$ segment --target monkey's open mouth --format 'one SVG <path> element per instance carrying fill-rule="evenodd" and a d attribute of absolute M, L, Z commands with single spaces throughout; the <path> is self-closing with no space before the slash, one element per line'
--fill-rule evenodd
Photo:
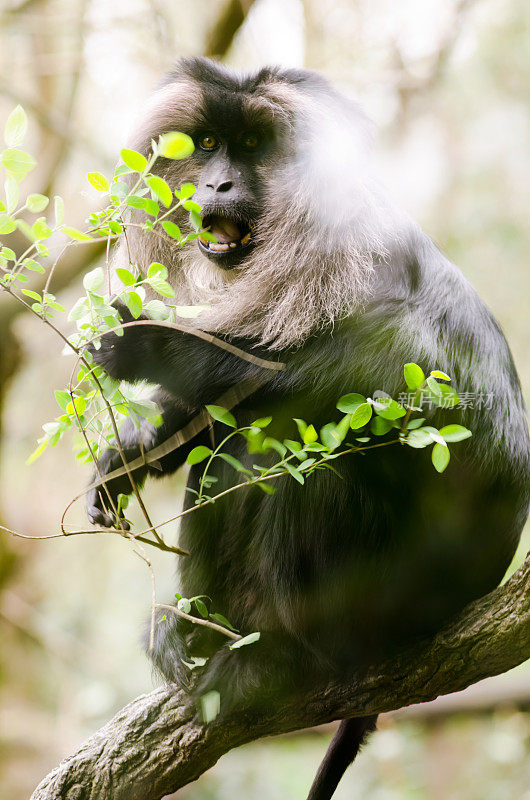
<path fill-rule="evenodd" d="M 203 227 L 216 238 L 216 242 L 208 241 L 204 236 L 199 236 L 199 244 L 202 250 L 212 257 L 219 257 L 247 247 L 251 243 L 252 237 L 252 230 L 250 224 L 244 221 L 215 214 L 208 214 L 203 219 Z"/>

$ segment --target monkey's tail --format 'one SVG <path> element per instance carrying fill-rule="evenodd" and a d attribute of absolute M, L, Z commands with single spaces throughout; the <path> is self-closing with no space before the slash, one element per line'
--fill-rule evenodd
<path fill-rule="evenodd" d="M 341 721 L 340 725 L 332 741 L 320 766 L 309 793 L 307 800 L 330 800 L 339 782 L 347 768 L 351 764 L 370 733 L 374 731 L 376 727 L 377 715 L 371 716 L 354 718 Z"/>

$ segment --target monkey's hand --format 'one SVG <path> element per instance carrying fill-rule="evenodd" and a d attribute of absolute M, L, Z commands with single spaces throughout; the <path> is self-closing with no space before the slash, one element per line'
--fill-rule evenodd
<path fill-rule="evenodd" d="M 124 380 L 133 381 L 147 377 L 140 366 L 151 362 L 151 346 L 154 332 L 144 326 L 134 326 L 135 319 L 124 304 L 119 301 L 114 301 L 113 305 L 117 308 L 122 321 L 126 326 L 121 331 L 120 336 L 111 331 L 102 334 L 97 348 L 92 344 L 88 345 L 87 349 L 96 365 L 101 367 L 113 378 L 117 380 Z M 141 316 L 138 320 L 146 320 L 146 316 Z"/>
<path fill-rule="evenodd" d="M 121 522 L 117 520 L 118 498 L 119 494 L 130 494 L 132 489 L 129 477 L 125 474 L 112 479 L 96 487 L 89 489 L 86 496 L 86 506 L 88 518 L 92 524 L 102 525 L 104 527 L 122 527 L 127 531 L 130 527 L 129 523 L 123 518 L 123 511 L 119 514 Z M 98 461 L 98 469 L 93 476 L 91 483 L 110 473 L 124 464 L 118 450 L 108 448 Z"/>

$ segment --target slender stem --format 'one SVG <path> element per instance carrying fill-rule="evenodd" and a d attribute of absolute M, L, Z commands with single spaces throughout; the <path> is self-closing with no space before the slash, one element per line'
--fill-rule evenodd
<path fill-rule="evenodd" d="M 187 620 L 195 624 L 207 627 L 221 633 L 231 639 L 236 641 L 242 638 L 241 634 L 237 634 L 222 626 L 205 619 L 193 616 L 182 611 L 175 606 L 164 604 L 157 604 L 155 607 L 170 611 Z"/>

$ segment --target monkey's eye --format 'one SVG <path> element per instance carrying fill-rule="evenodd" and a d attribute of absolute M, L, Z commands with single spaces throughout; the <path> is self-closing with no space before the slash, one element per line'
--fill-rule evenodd
<path fill-rule="evenodd" d="M 241 140 L 241 144 L 244 150 L 251 152 L 257 149 L 261 143 L 260 137 L 255 132 L 249 132 L 244 135 Z"/>
<path fill-rule="evenodd" d="M 211 151 L 215 149 L 218 145 L 218 143 L 214 136 L 207 134 L 200 139 L 199 144 L 200 148 L 206 151 Z"/>

